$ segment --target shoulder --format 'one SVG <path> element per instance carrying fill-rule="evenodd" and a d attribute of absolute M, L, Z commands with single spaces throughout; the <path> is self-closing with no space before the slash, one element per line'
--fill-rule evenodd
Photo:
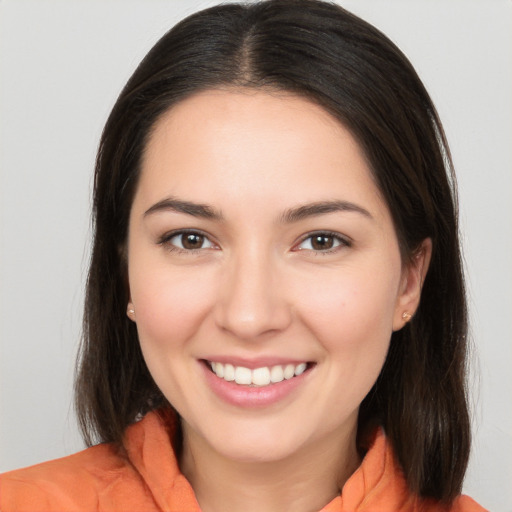
<path fill-rule="evenodd" d="M 449 510 L 449 512 L 489 512 L 485 508 L 479 505 L 478 503 L 468 496 L 463 495 L 456 498 L 452 506 Z"/>
<path fill-rule="evenodd" d="M 133 489 L 142 484 L 137 473 L 121 449 L 112 444 L 100 444 L 70 456 L 46 462 L 0 475 L 0 508 L 1 512 L 22 511 L 40 512 L 50 510 L 62 510 L 73 511 L 96 510 L 108 487 L 110 496 L 113 488 L 118 488 L 119 494 L 123 495 L 123 489 L 131 488 L 133 494 Z"/>
<path fill-rule="evenodd" d="M 488 512 L 488 510 L 478 504 L 478 503 L 468 496 L 464 495 L 460 495 L 449 505 L 444 505 L 438 502 L 429 499 L 425 500 L 420 500 L 414 510 L 420 512 Z"/>
<path fill-rule="evenodd" d="M 402 469 L 396 457 L 392 446 L 382 428 L 378 428 L 370 434 L 366 440 L 366 453 L 360 466 L 343 487 L 341 497 L 343 506 L 341 510 L 356 510 L 372 512 L 376 511 L 383 512 L 486 512 L 486 510 L 469 497 L 460 495 L 455 498 L 450 504 L 442 503 L 431 498 L 422 498 L 412 491 L 408 486 Z"/>

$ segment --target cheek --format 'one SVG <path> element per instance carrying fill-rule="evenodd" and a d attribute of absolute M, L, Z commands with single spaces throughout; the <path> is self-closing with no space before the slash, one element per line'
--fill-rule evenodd
<path fill-rule="evenodd" d="M 319 280 L 308 287 L 307 291 L 301 294 L 298 310 L 303 320 L 319 341 L 334 357 L 346 358 L 375 351 L 379 353 L 386 352 L 392 332 L 393 316 L 397 294 L 397 285 L 399 278 L 399 273 L 390 272 L 385 275 L 381 272 L 371 272 L 366 268 L 354 268 L 330 273 L 329 279 Z"/>
<path fill-rule="evenodd" d="M 196 273 L 192 278 L 186 270 L 154 267 L 152 271 L 145 270 L 138 273 L 135 264 L 130 274 L 130 283 L 131 297 L 136 309 L 136 319 L 141 345 L 155 345 L 163 348 L 183 343 L 194 334 L 209 311 L 211 304 L 211 287 L 207 278 L 197 279 Z"/>
<path fill-rule="evenodd" d="M 332 278 L 321 287 L 317 286 L 304 293 L 300 305 L 301 318 L 322 348 L 325 367 L 324 379 L 326 392 L 324 399 L 324 407 L 343 415 L 356 411 L 378 377 L 386 358 L 391 337 L 394 306 L 396 298 L 396 284 L 394 279 L 376 277 L 373 273 L 362 279 L 366 274 L 344 272 L 336 279 Z M 331 420 L 335 421 L 337 416 L 333 412 Z"/>

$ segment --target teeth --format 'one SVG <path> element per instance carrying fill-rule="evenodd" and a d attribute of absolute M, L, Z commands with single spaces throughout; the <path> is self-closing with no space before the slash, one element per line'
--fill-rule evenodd
<path fill-rule="evenodd" d="M 252 383 L 252 373 L 250 369 L 243 367 L 236 367 L 235 370 L 235 381 L 237 384 L 241 384 L 248 385 Z M 217 363 L 217 366 L 219 366 L 219 363 Z"/>
<path fill-rule="evenodd" d="M 296 367 L 294 372 L 295 376 L 301 375 L 306 369 L 307 366 L 306 363 L 301 363 Z"/>
<path fill-rule="evenodd" d="M 219 378 L 223 378 L 224 376 L 224 365 L 217 363 L 215 363 L 215 367 L 214 371 Z"/>
<path fill-rule="evenodd" d="M 284 378 L 288 380 L 295 376 L 295 366 L 291 364 L 288 364 L 284 369 Z"/>
<path fill-rule="evenodd" d="M 262 368 L 257 368 L 252 371 L 252 383 L 257 386 L 265 386 L 270 384 L 270 370 L 266 366 Z"/>
<path fill-rule="evenodd" d="M 223 378 L 227 381 L 231 381 L 235 380 L 235 370 L 234 366 L 230 364 L 226 364 L 225 366 L 224 364 L 224 376 Z"/>
<path fill-rule="evenodd" d="M 272 383 L 276 383 L 280 382 L 284 380 L 284 374 L 282 366 L 275 366 L 271 368 L 270 373 L 270 380 Z"/>
<path fill-rule="evenodd" d="M 297 365 L 289 364 L 284 366 L 278 365 L 271 367 L 265 367 L 257 368 L 252 370 L 248 368 L 239 366 L 236 367 L 230 364 L 224 364 L 217 362 L 209 362 L 213 372 L 219 377 L 227 381 L 234 381 L 238 384 L 242 385 L 267 386 L 272 383 L 278 383 L 300 375 L 307 369 L 307 363 L 301 363 Z"/>

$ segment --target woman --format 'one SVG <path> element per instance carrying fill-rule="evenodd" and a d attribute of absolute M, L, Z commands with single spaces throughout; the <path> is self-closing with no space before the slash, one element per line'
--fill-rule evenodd
<path fill-rule="evenodd" d="M 312 0 L 284 0 L 216 7 L 191 16 L 167 33 L 144 59 L 120 95 L 105 127 L 97 159 L 94 202 L 95 235 L 86 301 L 83 344 L 76 387 L 77 407 L 86 440 L 103 443 L 70 457 L 2 476 L 0 510 L 394 510 L 483 510 L 469 498 L 459 496 L 469 452 L 469 424 L 465 392 L 466 313 L 449 151 L 432 102 L 409 62 L 379 31 L 337 6 Z"/>

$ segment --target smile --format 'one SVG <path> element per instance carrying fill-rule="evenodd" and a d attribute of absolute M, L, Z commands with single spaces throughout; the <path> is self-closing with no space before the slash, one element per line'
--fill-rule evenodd
<path fill-rule="evenodd" d="M 228 382 L 234 382 L 239 385 L 256 386 L 266 386 L 288 380 L 303 373 L 307 368 L 308 364 L 305 362 L 297 364 L 277 365 L 252 369 L 241 366 L 235 366 L 229 363 L 225 364 L 219 362 L 207 361 L 213 372 L 220 378 Z"/>

